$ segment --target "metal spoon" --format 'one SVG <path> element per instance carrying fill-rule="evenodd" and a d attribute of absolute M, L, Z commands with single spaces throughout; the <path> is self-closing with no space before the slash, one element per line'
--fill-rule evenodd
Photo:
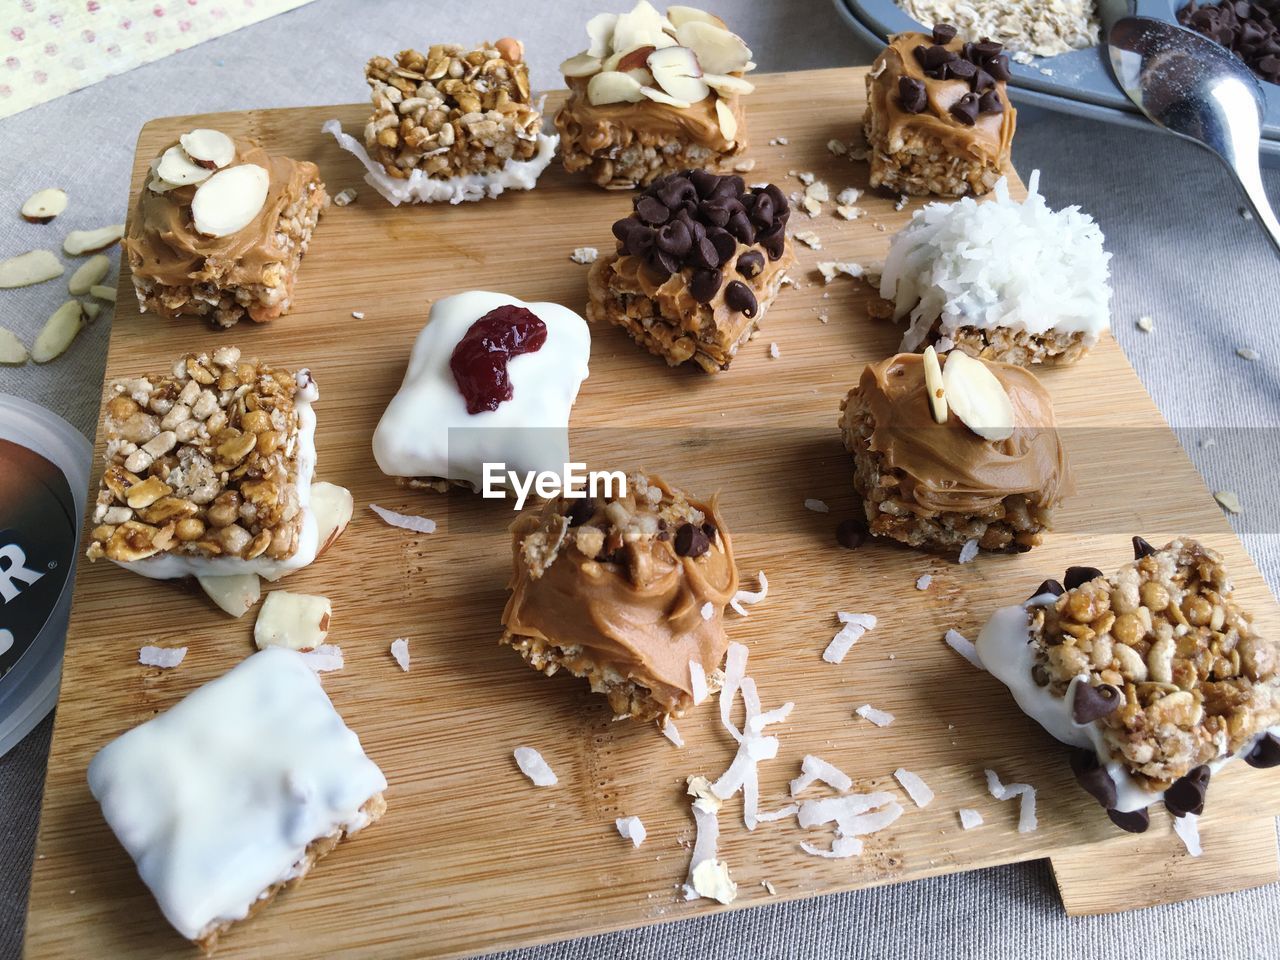
<path fill-rule="evenodd" d="M 1257 218 L 1280 255 L 1280 226 L 1265 193 L 1259 166 L 1259 151 L 1264 100 L 1259 82 L 1245 64 L 1223 46 L 1199 34 L 1165 21 L 1143 17 L 1122 17 L 1112 25 L 1107 39 L 1112 69 L 1121 88 L 1153 123 L 1177 135 L 1198 143 L 1218 155 L 1238 179 Z"/>

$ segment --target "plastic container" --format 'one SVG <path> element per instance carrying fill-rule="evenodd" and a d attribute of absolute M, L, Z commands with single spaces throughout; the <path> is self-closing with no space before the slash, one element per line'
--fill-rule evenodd
<path fill-rule="evenodd" d="M 92 447 L 85 437 L 61 418 L 28 401 L 0 393 L 0 757 L 7 752 L 50 712 L 57 699 L 82 518 L 88 489 Z"/>

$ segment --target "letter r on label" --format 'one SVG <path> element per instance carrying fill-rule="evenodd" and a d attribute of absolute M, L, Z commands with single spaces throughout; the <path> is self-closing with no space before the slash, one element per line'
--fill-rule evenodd
<path fill-rule="evenodd" d="M 38 581 L 44 574 L 27 568 L 25 552 L 16 543 L 0 547 L 0 595 L 6 604 L 19 596 L 20 589 L 13 581 L 17 581 L 29 586 Z"/>

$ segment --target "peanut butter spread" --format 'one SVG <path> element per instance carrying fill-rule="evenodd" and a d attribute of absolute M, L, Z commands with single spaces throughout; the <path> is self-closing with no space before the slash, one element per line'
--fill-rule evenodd
<path fill-rule="evenodd" d="M 1008 160 L 1016 125 L 1016 111 L 1009 100 L 1005 83 L 1001 80 L 993 88 L 1003 107 L 1000 113 L 982 113 L 972 125 L 965 125 L 952 114 L 952 107 L 971 90 L 969 82 L 961 79 L 938 80 L 928 76 L 914 52 L 918 46 L 933 46 L 933 39 L 925 33 L 904 33 L 893 36 L 889 45 L 878 57 L 871 71 L 868 91 L 873 110 L 883 118 L 889 144 L 907 139 L 906 132 L 937 138 L 948 154 L 971 157 L 989 165 L 998 165 Z M 927 99 L 925 109 L 917 114 L 904 109 L 899 96 L 899 83 L 903 76 L 923 83 Z M 963 39 L 956 37 L 943 46 L 959 54 L 964 46 Z"/>
<path fill-rule="evenodd" d="M 280 227 L 281 215 L 306 194 L 307 184 L 320 181 L 316 164 L 269 154 L 253 141 L 237 138 L 235 164 L 255 164 L 267 170 L 270 177 L 267 199 L 251 223 L 232 235 L 217 237 L 204 236 L 195 230 L 190 205 L 199 185 L 187 185 L 158 194 L 145 185 L 139 195 L 122 245 L 134 276 L 172 287 L 206 283 L 215 284 L 221 288 L 259 284 L 270 266 L 290 262 L 294 256 Z"/>
<path fill-rule="evenodd" d="M 552 645 L 574 673 L 590 677 L 596 690 L 630 682 L 646 692 L 662 714 L 680 713 L 692 700 L 690 661 L 698 662 L 709 677 L 719 666 L 729 643 L 722 624 L 723 609 L 736 592 L 738 581 L 731 541 L 713 499 L 708 503 L 690 500 L 657 477 L 631 477 L 626 497 L 607 503 L 559 498 L 523 513 L 512 526 L 513 574 L 503 622 L 508 634 Z"/>
<path fill-rule="evenodd" d="M 570 97 L 555 119 L 557 129 L 564 139 L 588 155 L 637 140 L 642 143 L 665 143 L 672 140 L 696 144 L 719 154 L 734 148 L 734 153 L 741 153 L 747 146 L 745 115 L 739 95 L 718 98 L 714 93 L 684 109 L 647 99 L 634 103 L 623 102 L 600 105 L 592 105 L 587 96 L 588 78 L 568 78 Z M 724 138 L 715 107 L 717 100 L 722 98 L 738 122 L 738 136 L 734 141 Z"/>
<path fill-rule="evenodd" d="M 881 455 L 886 465 L 902 472 L 902 498 L 930 511 L 983 513 L 1009 495 L 1024 494 L 1036 506 L 1050 506 L 1070 491 L 1068 459 L 1060 438 L 1049 393 L 1027 369 L 995 361 L 986 364 L 1006 390 L 1014 410 L 1014 433 L 1003 442 L 980 438 L 953 414 L 941 425 L 932 418 L 920 354 L 899 354 L 865 368 L 857 390 L 869 406 L 873 424 L 870 448 Z"/>

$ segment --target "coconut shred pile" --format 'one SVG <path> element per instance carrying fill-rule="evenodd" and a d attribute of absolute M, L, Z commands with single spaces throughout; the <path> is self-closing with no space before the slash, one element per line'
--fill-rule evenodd
<path fill-rule="evenodd" d="M 943 22 L 955 25 L 962 36 L 977 39 L 985 37 L 1001 42 L 1012 51 L 1047 57 L 1098 45 L 1100 33 L 1095 0 L 897 0 L 898 6 L 927 28 Z"/>
<path fill-rule="evenodd" d="M 964 325 L 988 330 L 1004 327 L 1039 335 L 1051 330 L 1063 333 L 1083 332 L 1090 343 L 1109 326 L 1109 253 L 1104 252 L 1102 232 L 1092 218 L 1073 206 L 1054 212 L 1038 192 L 1039 171 L 1031 175 L 1025 202 L 1011 199 L 1005 178 L 997 182 L 990 199 L 980 202 L 967 197 L 955 203 L 931 203 L 915 213 L 911 222 L 894 238 L 881 277 L 880 296 L 895 302 L 895 319 L 911 318 L 900 349 L 916 351 L 939 319 L 943 336 Z"/>

